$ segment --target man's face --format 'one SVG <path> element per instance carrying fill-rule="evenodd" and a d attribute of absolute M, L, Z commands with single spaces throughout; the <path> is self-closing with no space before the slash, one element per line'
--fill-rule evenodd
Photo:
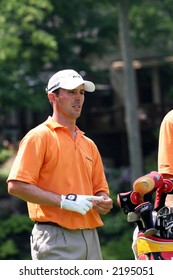
<path fill-rule="evenodd" d="M 76 88 L 72 90 L 60 89 L 59 92 L 58 96 L 56 98 L 56 107 L 58 112 L 59 112 L 66 117 L 73 119 L 77 119 L 80 116 L 82 108 L 84 101 L 84 93 L 85 95 L 84 87 L 85 86 L 81 85 Z"/>

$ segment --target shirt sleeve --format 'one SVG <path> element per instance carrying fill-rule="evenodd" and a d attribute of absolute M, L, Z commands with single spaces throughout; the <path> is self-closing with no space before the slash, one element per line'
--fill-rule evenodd
<path fill-rule="evenodd" d="M 11 180 L 17 180 L 32 184 L 37 184 L 38 179 L 41 166 L 42 166 L 44 160 L 44 156 L 45 144 L 41 137 L 36 133 L 28 133 L 22 140 L 20 143 L 17 155 L 14 161 L 8 177 L 7 182 Z"/>
<path fill-rule="evenodd" d="M 158 171 L 163 174 L 173 174 L 173 124 L 166 118 L 164 118 L 161 124 L 160 128 L 159 137 L 158 156 Z"/>

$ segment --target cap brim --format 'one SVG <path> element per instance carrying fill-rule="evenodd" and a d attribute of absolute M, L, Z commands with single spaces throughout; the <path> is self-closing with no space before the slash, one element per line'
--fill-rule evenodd
<path fill-rule="evenodd" d="M 89 81 L 85 81 L 84 79 L 84 87 L 85 91 L 92 92 L 96 91 L 95 90 L 95 84 Z"/>
<path fill-rule="evenodd" d="M 60 87 L 65 89 L 70 90 L 74 89 L 82 84 L 84 85 L 84 90 L 88 92 L 92 92 L 95 91 L 95 87 L 94 83 L 93 83 L 89 81 L 84 80 L 82 81 L 79 79 L 71 79 L 73 80 L 69 80 L 64 83 L 62 83 L 61 82 Z"/>

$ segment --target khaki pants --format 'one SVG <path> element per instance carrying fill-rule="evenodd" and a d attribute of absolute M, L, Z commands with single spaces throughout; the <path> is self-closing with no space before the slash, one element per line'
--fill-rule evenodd
<path fill-rule="evenodd" d="M 31 236 L 31 255 L 33 260 L 101 260 L 102 258 L 101 250 L 97 230 L 95 229 L 70 230 L 60 227 L 53 225 L 43 223 L 43 224 L 39 223 L 34 225 Z"/>

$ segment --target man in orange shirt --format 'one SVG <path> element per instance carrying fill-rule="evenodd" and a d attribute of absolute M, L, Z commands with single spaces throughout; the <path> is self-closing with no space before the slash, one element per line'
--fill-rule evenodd
<path fill-rule="evenodd" d="M 13 164 L 7 180 L 9 194 L 13 195 L 27 202 L 29 214 L 29 216 L 35 223 L 32 231 L 31 240 L 31 251 L 32 259 L 37 260 L 61 260 L 78 259 L 83 260 L 102 259 L 101 250 L 97 231 L 97 227 L 104 226 L 99 214 L 106 215 L 113 206 L 112 200 L 109 196 L 109 189 L 105 176 L 102 162 L 100 154 L 94 142 L 86 136 L 76 125 L 76 120 L 80 116 L 82 108 L 84 102 L 85 92 L 94 92 L 95 86 L 92 82 L 84 80 L 75 70 L 68 69 L 59 71 L 52 76 L 48 82 L 47 89 L 48 98 L 53 108 L 53 113 L 46 121 L 29 131 L 21 141 L 18 152 Z"/>
<path fill-rule="evenodd" d="M 171 110 L 164 117 L 160 126 L 159 138 L 158 157 L 158 170 L 162 175 L 164 178 L 173 180 L 173 110 Z M 165 205 L 169 207 L 173 207 L 173 195 L 171 194 L 167 194 L 166 198 Z"/>

